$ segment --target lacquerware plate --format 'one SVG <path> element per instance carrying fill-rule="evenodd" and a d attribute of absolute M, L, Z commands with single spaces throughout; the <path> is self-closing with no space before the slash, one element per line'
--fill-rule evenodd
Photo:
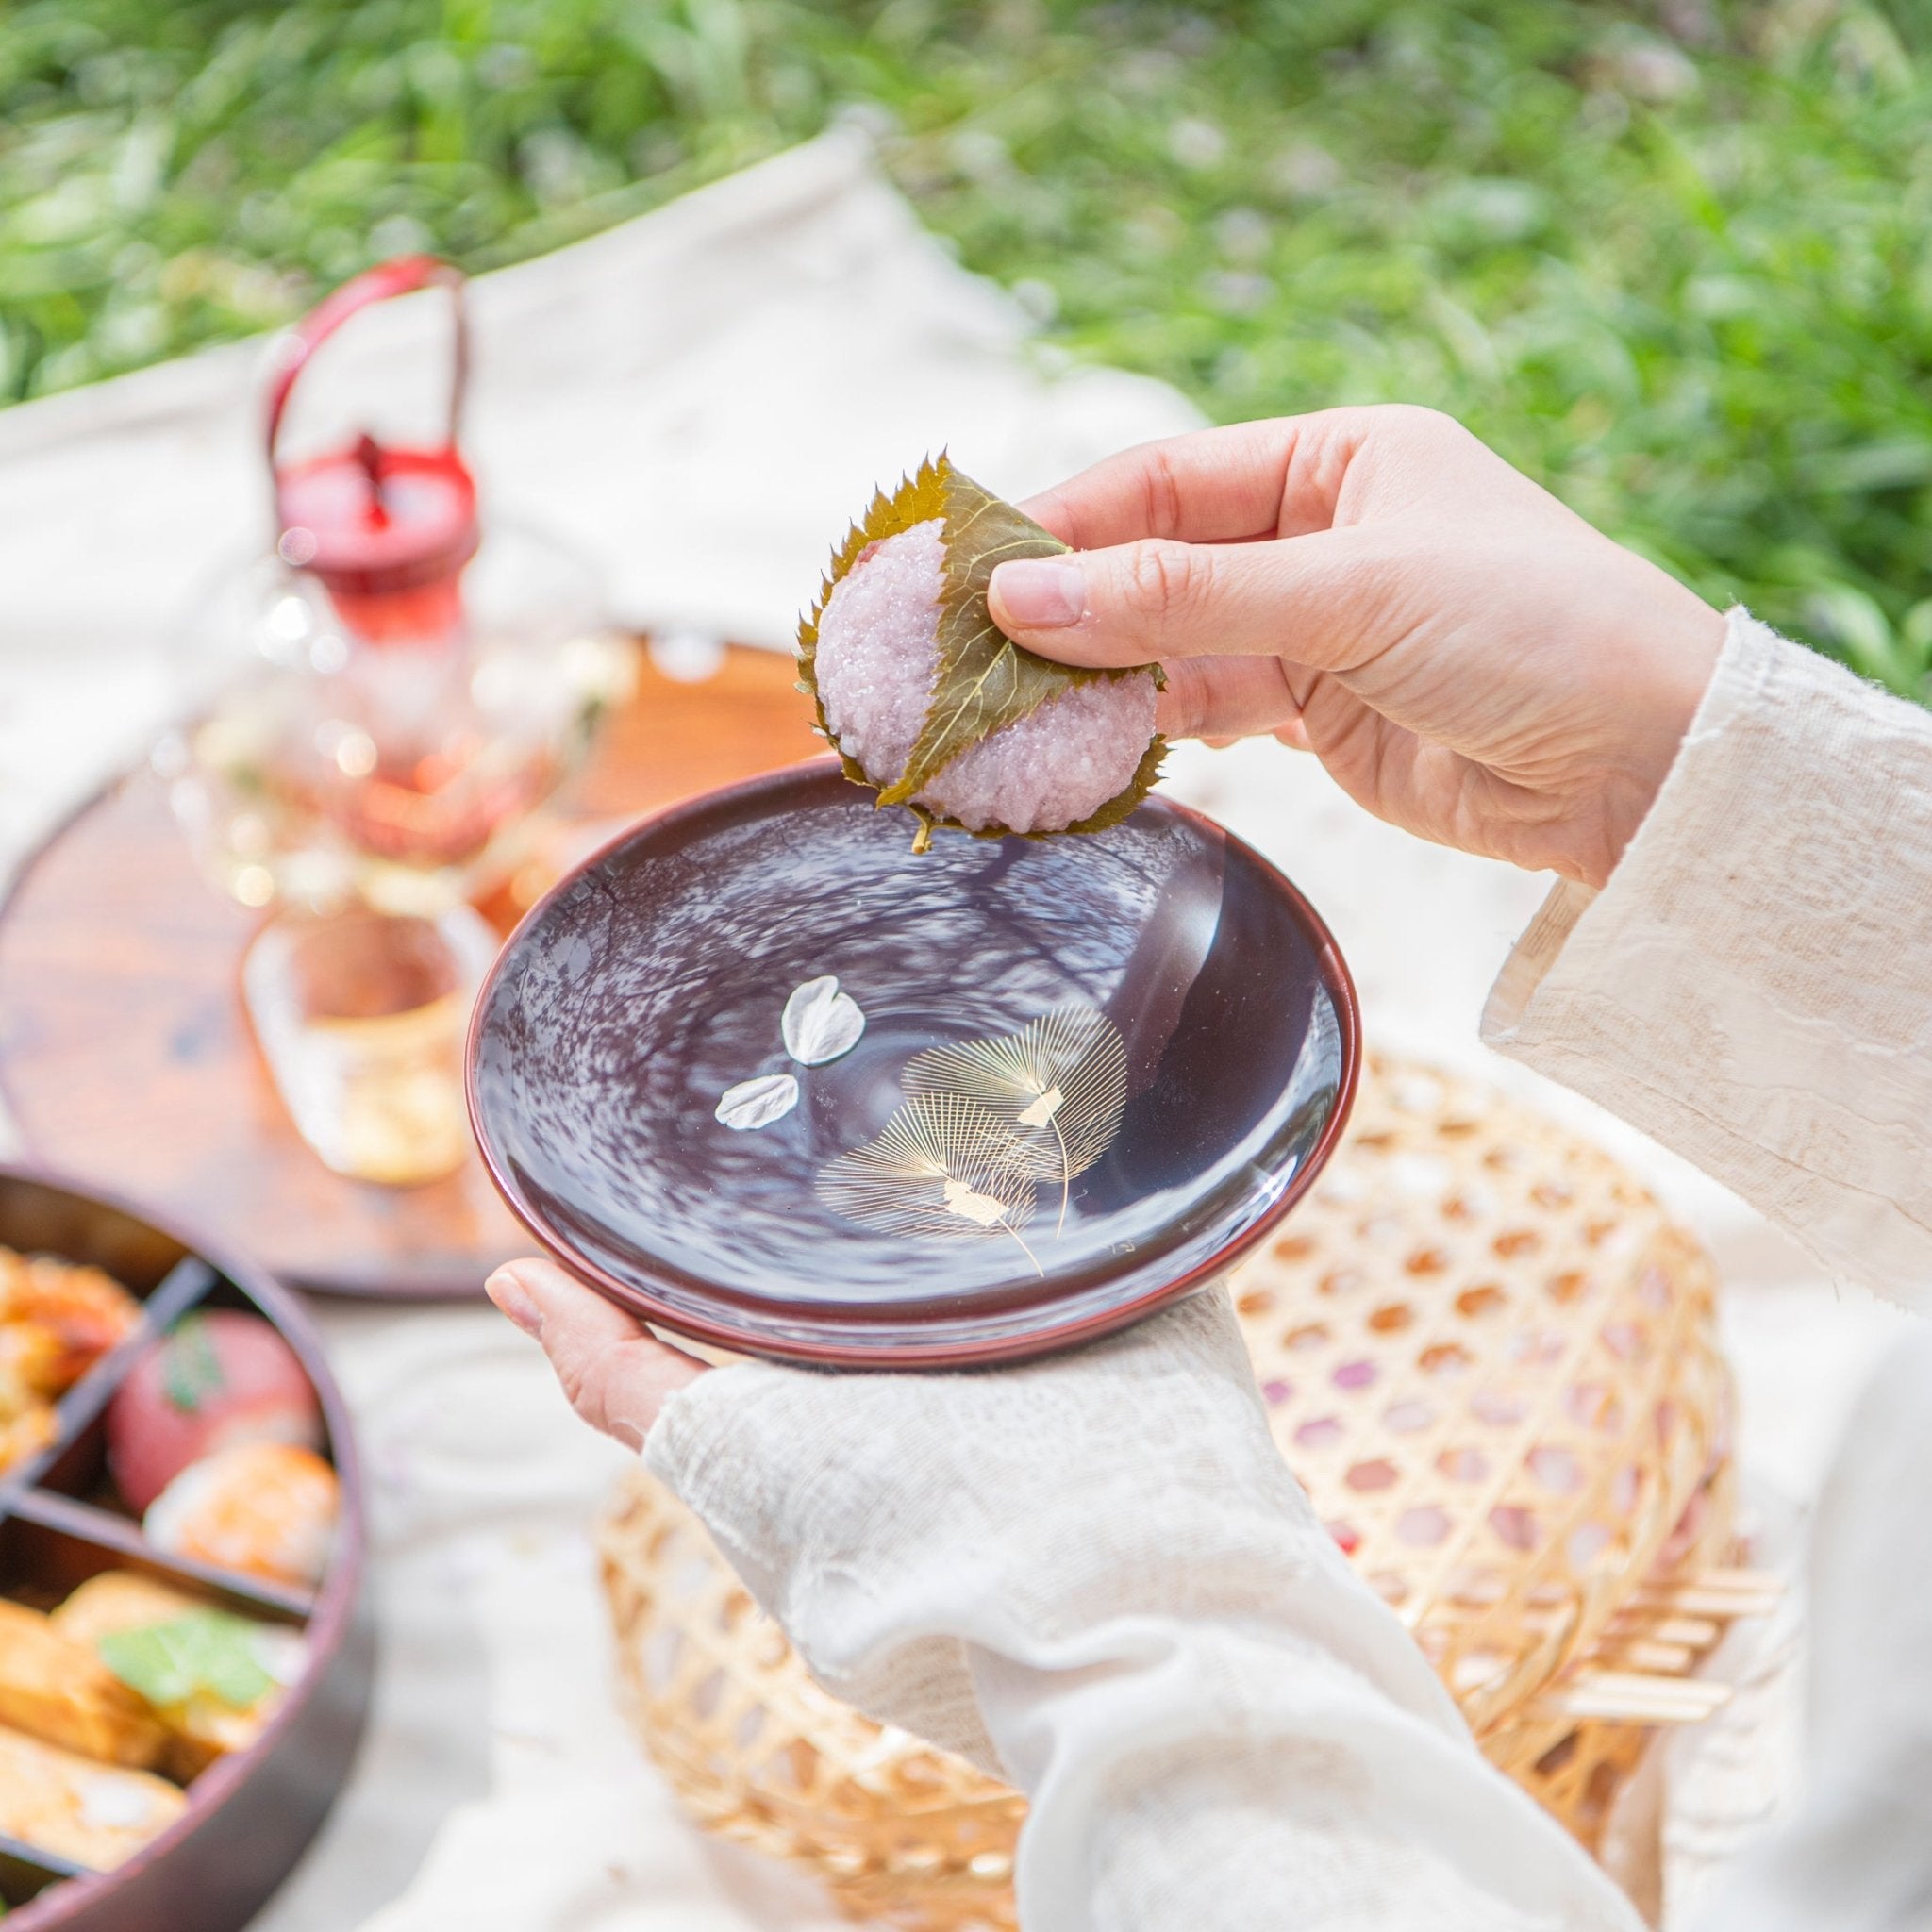
<path fill-rule="evenodd" d="M 735 1350 L 854 1364 L 969 1363 L 1042 1352 L 1118 1326 L 1212 1279 L 1262 1237 L 1307 1187 L 1339 1138 L 1355 1085 L 1360 1045 L 1356 997 L 1333 937 L 1284 875 L 1211 822 L 1158 795 L 1119 828 L 1086 838 L 990 841 L 945 834 L 915 858 L 907 814 L 881 810 L 827 758 L 706 796 L 638 825 L 561 882 L 521 924 L 480 994 L 470 1041 L 471 1118 L 496 1185 L 540 1242 L 609 1298 L 671 1329 Z M 790 1054 L 780 1019 L 793 991 L 829 975 L 863 1013 L 863 1033 L 834 1059 L 808 1066 Z M 768 1124 L 733 1128 L 716 1115 L 730 1090 L 791 1077 L 797 1102 Z"/>

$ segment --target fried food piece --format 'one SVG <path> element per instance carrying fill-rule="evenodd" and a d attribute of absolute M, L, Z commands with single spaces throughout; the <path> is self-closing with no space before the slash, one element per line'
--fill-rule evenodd
<path fill-rule="evenodd" d="M 0 1407 L 12 1412 L 36 1401 L 42 1401 L 61 1392 L 71 1356 L 67 1343 L 50 1327 L 36 1322 L 22 1320 L 0 1325 Z"/>
<path fill-rule="evenodd" d="M 90 1648 L 57 1631 L 48 1617 L 16 1603 L 0 1598 L 0 1723 L 100 1761 L 143 1769 L 158 1762 L 167 1747 L 167 1733 L 143 1698 L 118 1678 Z"/>
<path fill-rule="evenodd" d="M 50 1331 L 26 1324 L 0 1328 L 0 1474 L 41 1450 L 54 1440 L 58 1425 L 54 1408 L 45 1392 L 62 1354 L 61 1345 Z"/>
<path fill-rule="evenodd" d="M 37 1739 L 0 1726 L 0 1832 L 94 1870 L 111 1870 L 166 1828 L 186 1808 L 187 1797 L 177 1787 L 147 1773 L 99 1764 Z"/>
<path fill-rule="evenodd" d="M 46 1340 L 35 1342 L 43 1362 L 36 1382 L 40 1393 L 61 1393 L 138 1324 L 140 1307 L 132 1294 L 100 1269 L 44 1257 L 26 1257 L 0 1247 L 0 1329 L 20 1327 L 39 1332 Z"/>
<path fill-rule="evenodd" d="M 0 1474 L 54 1442 L 57 1432 L 57 1415 L 51 1404 L 34 1401 L 0 1421 Z"/>

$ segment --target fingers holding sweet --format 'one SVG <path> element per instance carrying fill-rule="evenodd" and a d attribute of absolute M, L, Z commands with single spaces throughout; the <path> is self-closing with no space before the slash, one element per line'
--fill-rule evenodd
<path fill-rule="evenodd" d="M 1217 747 L 1243 738 L 1276 733 L 1299 720 L 1299 710 L 1281 660 L 1274 657 L 1177 659 L 1166 666 L 1167 683 L 1157 703 L 1157 727 L 1169 739 L 1199 738 Z"/>
<path fill-rule="evenodd" d="M 1368 808 L 1424 837 L 1600 886 L 1617 861 L 1675 757 L 1724 645 L 1724 617 L 1652 564 L 1614 544 L 1451 419 L 1424 408 L 1378 406 L 1211 431 L 1130 451 L 1070 481 L 1033 508 L 1073 550 L 1000 566 L 989 589 L 993 622 L 1027 650 L 1067 664 L 1108 669 L 1159 662 L 1170 679 L 1157 716 L 1165 734 L 1216 742 L 1262 731 L 1316 754 L 1343 789 Z"/>
<path fill-rule="evenodd" d="M 1067 663 L 1113 667 L 1192 658 L 1285 658 L 1328 669 L 1349 664 L 1373 644 L 1384 559 L 1377 540 L 1361 531 L 1318 533 L 1279 541 L 1198 544 L 1161 539 L 1002 564 L 991 575 L 989 608 L 1002 631 L 1028 649 Z"/>
<path fill-rule="evenodd" d="M 1329 528 L 1334 522 L 1351 466 L 1385 446 L 1399 455 L 1407 447 L 1465 434 L 1445 419 L 1417 408 L 1355 407 L 1216 427 L 1137 446 L 1109 458 L 1020 507 L 1076 550 L 1110 547 L 1151 537 L 1202 544 L 1295 535 Z"/>
<path fill-rule="evenodd" d="M 641 1448 L 664 1402 L 705 1372 L 705 1364 L 655 1339 L 641 1324 L 549 1261 L 525 1259 L 506 1265 L 490 1277 L 485 1290 L 502 1312 L 543 1347 L 565 1395 L 583 1422 L 632 1448 Z"/>
<path fill-rule="evenodd" d="M 1141 444 L 1107 458 L 1020 508 L 1076 550 L 1107 547 L 1151 537 L 1195 542 L 1224 541 L 1276 534 L 1296 419 L 1279 419 L 1218 427 Z"/>

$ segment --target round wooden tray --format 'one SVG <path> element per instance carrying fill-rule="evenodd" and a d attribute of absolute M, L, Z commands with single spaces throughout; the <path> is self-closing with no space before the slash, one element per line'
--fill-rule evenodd
<path fill-rule="evenodd" d="M 258 918 L 215 893 L 199 873 L 157 780 L 143 766 L 111 785 L 58 827 L 23 868 L 0 913 L 0 1097 L 32 1155 L 84 1181 L 142 1194 L 212 1230 L 296 1287 L 398 1300 L 476 1296 L 491 1267 L 529 1246 L 475 1158 L 446 1180 L 402 1191 L 345 1179 L 328 1171 L 299 1139 L 271 1085 L 241 1006 L 238 971 Z M 563 808 L 584 832 L 808 756 L 817 746 L 790 657 L 732 645 L 716 675 L 695 684 L 668 677 L 641 650 L 635 696 L 609 723 L 591 765 L 573 785 Z M 549 880 L 536 878 L 491 911 L 506 927 Z"/>

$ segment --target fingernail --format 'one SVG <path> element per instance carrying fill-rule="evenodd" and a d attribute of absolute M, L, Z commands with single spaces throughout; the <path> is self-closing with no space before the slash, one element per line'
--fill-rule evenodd
<path fill-rule="evenodd" d="M 1082 566 L 1069 558 L 1015 560 L 998 566 L 992 579 L 1003 613 L 1017 626 L 1032 629 L 1066 627 L 1081 621 L 1087 608 Z"/>
<path fill-rule="evenodd" d="M 502 1313 L 528 1337 L 540 1338 L 542 1326 L 541 1310 L 512 1269 L 505 1268 L 493 1273 L 486 1283 L 486 1293 Z"/>

